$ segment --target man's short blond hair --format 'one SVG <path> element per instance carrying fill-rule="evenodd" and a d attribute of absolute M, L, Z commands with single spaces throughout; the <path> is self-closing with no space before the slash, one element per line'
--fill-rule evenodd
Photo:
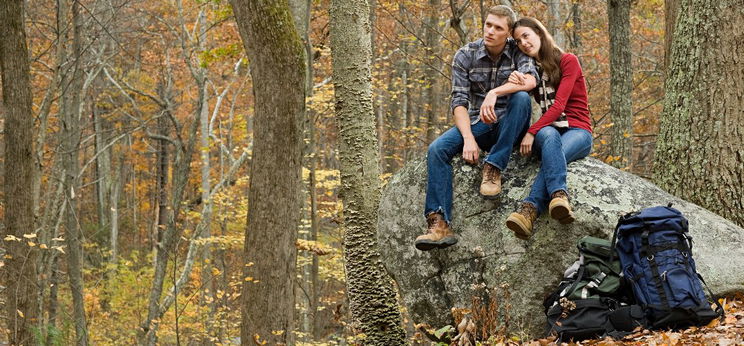
<path fill-rule="evenodd" d="M 508 29 L 511 30 L 513 26 L 517 19 L 516 13 L 509 7 L 505 5 L 498 5 L 488 8 L 487 14 L 507 18 Z"/>

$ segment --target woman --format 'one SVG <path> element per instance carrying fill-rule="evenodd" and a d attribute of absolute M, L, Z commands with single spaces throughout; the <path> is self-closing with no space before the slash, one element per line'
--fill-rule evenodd
<path fill-rule="evenodd" d="M 568 224 L 575 220 L 569 201 L 566 179 L 567 163 L 588 156 L 592 147 L 591 121 L 588 106 L 588 100 L 584 76 L 576 56 L 562 51 L 555 43 L 552 37 L 538 20 L 526 17 L 514 23 L 513 35 L 521 51 L 535 59 L 539 67 L 540 80 L 532 95 L 542 108 L 542 115 L 538 121 L 529 128 L 520 145 L 520 152 L 524 157 L 534 152 L 541 157 L 542 163 L 529 195 L 522 203 L 519 210 L 507 218 L 506 225 L 521 239 L 527 239 L 533 234 L 533 224 L 539 214 L 548 209 L 551 216 L 562 224 Z M 510 77 L 510 82 L 521 83 L 523 76 L 515 71 Z"/>

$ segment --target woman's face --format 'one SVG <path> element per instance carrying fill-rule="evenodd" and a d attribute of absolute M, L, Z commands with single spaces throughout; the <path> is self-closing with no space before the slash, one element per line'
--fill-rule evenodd
<path fill-rule="evenodd" d="M 514 38 L 518 45 L 521 51 L 527 55 L 533 58 L 537 58 L 539 50 L 541 46 L 541 40 L 539 36 L 535 32 L 535 31 L 528 27 L 520 26 L 515 29 L 513 34 Z"/>

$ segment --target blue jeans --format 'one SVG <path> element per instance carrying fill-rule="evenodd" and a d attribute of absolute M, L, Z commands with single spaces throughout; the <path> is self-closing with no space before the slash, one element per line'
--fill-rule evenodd
<path fill-rule="evenodd" d="M 525 92 L 520 91 L 511 95 L 508 100 L 506 114 L 495 124 L 486 124 L 481 121 L 471 125 L 471 130 L 479 147 L 488 153 L 484 160 L 503 171 L 507 166 L 513 147 L 526 131 L 528 127 L 531 115 L 531 103 L 529 95 Z M 443 214 L 445 220 L 449 223 L 451 219 L 452 197 L 453 190 L 451 161 L 455 155 L 461 154 L 464 146 L 464 140 L 457 127 L 453 127 L 444 133 L 429 145 L 427 159 L 428 175 L 426 199 L 424 214 L 427 215 L 433 212 L 439 212 Z"/>
<path fill-rule="evenodd" d="M 551 126 L 546 126 L 537 133 L 533 146 L 533 152 L 540 157 L 542 161 L 539 172 L 535 179 L 529 195 L 524 201 L 535 205 L 539 215 L 547 208 L 552 194 L 560 190 L 567 192 L 566 178 L 567 174 L 567 164 L 587 156 L 591 151 L 593 138 L 589 131 L 579 128 L 557 129 Z"/>

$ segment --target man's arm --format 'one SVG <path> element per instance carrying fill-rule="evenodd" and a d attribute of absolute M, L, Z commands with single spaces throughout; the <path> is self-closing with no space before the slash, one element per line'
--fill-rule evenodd
<path fill-rule="evenodd" d="M 467 108 L 458 105 L 453 111 L 455 124 L 463 138 L 464 143 L 462 155 L 464 160 L 469 163 L 474 164 L 478 163 L 479 153 L 479 148 L 473 134 L 472 134 L 469 114 Z"/>
<path fill-rule="evenodd" d="M 470 101 L 470 82 L 468 76 L 468 71 L 471 61 L 465 52 L 461 49 L 454 55 L 452 67 L 452 92 L 451 109 L 454 119 L 455 124 L 463 138 L 464 143 L 462 156 L 465 161 L 469 163 L 474 164 L 478 162 L 479 152 L 479 148 L 472 133 L 469 113 L 468 109 Z"/>
<path fill-rule="evenodd" d="M 536 80 L 534 76 L 530 74 L 526 74 L 523 78 L 524 84 L 518 84 L 511 82 L 507 82 L 489 91 L 486 96 L 481 106 L 480 113 L 481 120 L 482 120 L 486 123 L 491 123 L 497 120 L 494 108 L 497 98 L 500 96 L 508 95 L 520 91 L 530 91 L 536 87 Z"/>

